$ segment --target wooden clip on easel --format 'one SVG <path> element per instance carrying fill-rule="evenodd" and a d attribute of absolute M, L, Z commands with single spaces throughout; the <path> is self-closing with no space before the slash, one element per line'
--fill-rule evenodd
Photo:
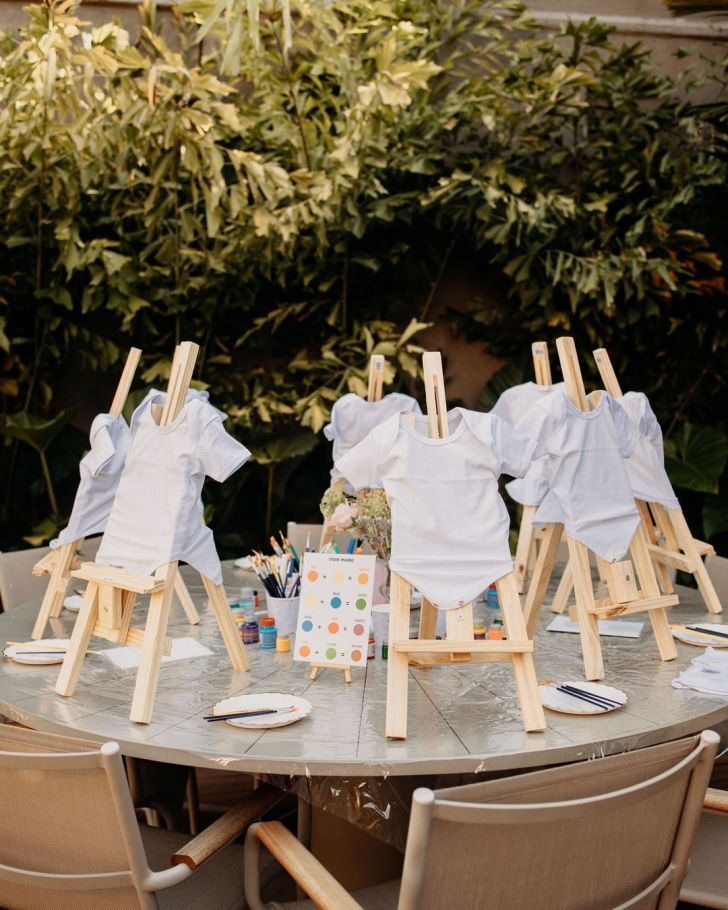
<path fill-rule="evenodd" d="M 424 632 L 431 628 L 431 618 L 421 622 L 419 639 L 409 639 L 411 584 L 393 571 L 391 575 L 391 587 L 389 633 L 390 638 L 387 681 L 386 737 L 403 740 L 407 734 L 408 679 L 409 657 L 415 657 L 418 665 L 466 662 L 511 661 L 523 721 L 526 731 L 541 731 L 546 727 L 533 661 L 533 643 L 528 637 L 520 605 L 514 573 L 512 571 L 496 581 L 507 640 L 474 640 L 472 604 L 447 611 L 447 641 L 435 640 L 433 628 L 429 639 L 424 637 Z M 439 353 L 431 352 L 423 354 L 423 360 L 430 436 L 442 438 L 449 435 L 441 358 Z M 431 604 L 428 609 L 436 613 Z"/>
<path fill-rule="evenodd" d="M 56 686 L 56 693 L 70 697 L 74 692 L 89 643 L 92 635 L 114 642 L 141 648 L 141 657 L 130 713 L 131 721 L 147 724 L 151 719 L 159 674 L 161 657 L 170 644 L 166 635 L 177 569 L 175 561 L 162 566 L 151 576 L 143 576 L 122 569 L 86 562 L 71 576 L 87 581 L 87 588 Z M 168 426 L 175 420 L 184 405 L 199 347 L 191 342 L 183 342 L 175 351 L 165 402 L 159 422 L 159 426 Z M 234 669 L 248 670 L 248 661 L 229 608 L 223 586 L 203 576 L 203 582 Z M 151 596 L 145 629 L 131 628 L 132 613 L 139 594 Z"/>
<path fill-rule="evenodd" d="M 714 554 L 715 550 L 710 544 L 694 539 L 681 509 L 670 509 L 659 503 L 649 503 L 637 500 L 638 506 L 649 549 L 663 593 L 673 593 L 673 586 L 666 566 L 670 566 L 693 575 L 708 611 L 712 613 L 723 612 L 720 600 L 701 557 Z M 606 392 L 619 400 L 623 394 L 606 349 L 600 348 L 592 352 Z"/>
<path fill-rule="evenodd" d="M 598 566 L 607 583 L 608 597 L 599 600 L 595 599 L 588 550 L 585 544 L 567 535 L 567 540 L 586 678 L 590 680 L 600 679 L 605 675 L 598 629 L 598 619 L 647 611 L 662 660 L 669 660 L 678 656 L 664 609 L 679 603 L 676 595 L 661 595 L 643 528 L 640 523 L 629 546 L 631 559 L 612 563 L 597 557 Z M 524 607 L 526 625 L 530 636 L 534 634 L 537 619 L 553 569 L 556 552 L 563 532 L 563 523 L 551 523 L 547 527 Z M 580 411 L 589 409 L 573 338 L 563 337 L 557 340 L 557 349 L 567 394 Z"/>
<path fill-rule="evenodd" d="M 515 572 L 519 595 L 527 591 L 528 580 L 533 571 L 543 533 L 534 528 L 533 521 L 537 506 L 531 505 L 523 505 L 515 555 Z M 534 342 L 531 347 L 536 385 L 549 386 L 553 383 L 547 345 L 547 342 Z"/>
<path fill-rule="evenodd" d="M 76 551 L 83 543 L 83 538 L 75 541 L 63 544 L 49 553 L 33 567 L 33 574 L 38 576 L 49 575 L 49 581 L 31 635 L 32 640 L 42 639 L 49 619 L 60 616 L 70 580 L 72 570 L 78 567 Z M 141 354 L 141 349 L 131 347 L 108 414 L 117 421 L 121 416 Z M 175 593 L 186 614 L 189 624 L 197 624 L 201 620 L 181 575 L 177 574 L 175 578 Z"/>
<path fill-rule="evenodd" d="M 369 365 L 367 401 L 371 402 L 380 401 L 383 395 L 385 360 L 384 355 L 371 355 Z M 328 518 L 324 523 L 319 544 L 319 550 L 332 541 L 335 533 L 331 527 Z M 344 480 L 340 479 L 331 484 L 331 489 L 340 493 L 344 491 Z"/>

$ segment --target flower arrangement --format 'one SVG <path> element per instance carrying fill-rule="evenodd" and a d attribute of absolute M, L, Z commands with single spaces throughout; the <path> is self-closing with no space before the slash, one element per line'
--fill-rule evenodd
<path fill-rule="evenodd" d="M 380 558 L 388 561 L 391 545 L 391 513 L 384 491 L 380 489 L 364 490 L 356 498 L 330 487 L 322 498 L 320 505 L 321 512 L 334 531 L 351 531 L 353 536 L 363 538 Z"/>

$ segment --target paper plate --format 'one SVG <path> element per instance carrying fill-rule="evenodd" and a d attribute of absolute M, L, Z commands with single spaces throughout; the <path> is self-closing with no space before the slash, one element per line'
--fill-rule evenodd
<path fill-rule="evenodd" d="M 241 569 L 248 570 L 252 569 L 252 565 L 247 557 L 242 557 L 234 561 L 234 567 Z"/>
<path fill-rule="evenodd" d="M 713 636 L 688 629 L 684 626 L 674 625 L 671 629 L 673 637 L 682 642 L 696 646 L 720 648 L 724 648 L 728 647 L 728 638 L 724 638 L 717 636 Z M 728 624 L 698 623 L 703 629 L 717 631 L 728 634 Z"/>
<path fill-rule="evenodd" d="M 71 594 L 64 599 L 63 604 L 64 608 L 71 612 L 79 612 L 83 602 L 83 595 L 79 594 Z"/>
<path fill-rule="evenodd" d="M 541 685 L 539 689 L 543 706 L 551 710 L 562 713 L 578 715 L 588 715 L 605 714 L 617 709 L 627 703 L 628 697 L 623 691 L 600 683 L 577 680 L 578 681 L 559 681 Z M 604 708 L 563 692 L 556 687 L 566 685 L 616 701 L 621 703 L 617 706 Z"/>
<path fill-rule="evenodd" d="M 32 665 L 46 665 L 62 663 L 65 657 L 65 652 L 60 652 L 56 655 L 47 653 L 29 654 L 17 655 L 17 651 L 31 650 L 31 648 L 40 650 L 43 645 L 53 648 L 68 647 L 70 643 L 70 639 L 44 639 L 36 641 L 28 642 L 21 645 L 14 645 L 6 647 L 3 652 L 4 656 L 18 663 Z"/>
<path fill-rule="evenodd" d="M 292 711 L 275 715 L 264 715 L 257 717 L 230 719 L 225 722 L 231 725 L 247 729 L 266 729 L 280 727 L 292 724 L 309 715 L 312 709 L 311 703 L 303 697 L 280 693 L 259 693 L 236 696 L 222 700 L 213 706 L 211 714 L 223 714 L 253 710 L 273 708 L 282 709 L 293 707 Z"/>

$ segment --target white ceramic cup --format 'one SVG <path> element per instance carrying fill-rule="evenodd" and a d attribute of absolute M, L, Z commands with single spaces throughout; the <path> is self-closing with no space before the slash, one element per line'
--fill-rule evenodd
<path fill-rule="evenodd" d="M 289 635 L 295 633 L 297 626 L 298 616 L 300 601 L 300 597 L 286 598 L 278 598 L 267 595 L 267 606 L 268 612 L 275 620 L 277 633 L 281 635 Z"/>
<path fill-rule="evenodd" d="M 371 609 L 371 614 L 372 630 L 377 648 L 389 641 L 389 614 L 390 608 L 389 604 L 374 604 Z"/>

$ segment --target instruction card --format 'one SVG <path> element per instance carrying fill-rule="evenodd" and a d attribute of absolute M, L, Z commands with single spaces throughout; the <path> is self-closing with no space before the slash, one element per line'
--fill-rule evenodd
<path fill-rule="evenodd" d="M 355 555 L 324 553 L 306 553 L 304 557 L 298 625 L 295 641 L 294 659 L 322 665 L 328 664 L 358 666 L 366 666 L 376 556 L 370 555 Z"/>

